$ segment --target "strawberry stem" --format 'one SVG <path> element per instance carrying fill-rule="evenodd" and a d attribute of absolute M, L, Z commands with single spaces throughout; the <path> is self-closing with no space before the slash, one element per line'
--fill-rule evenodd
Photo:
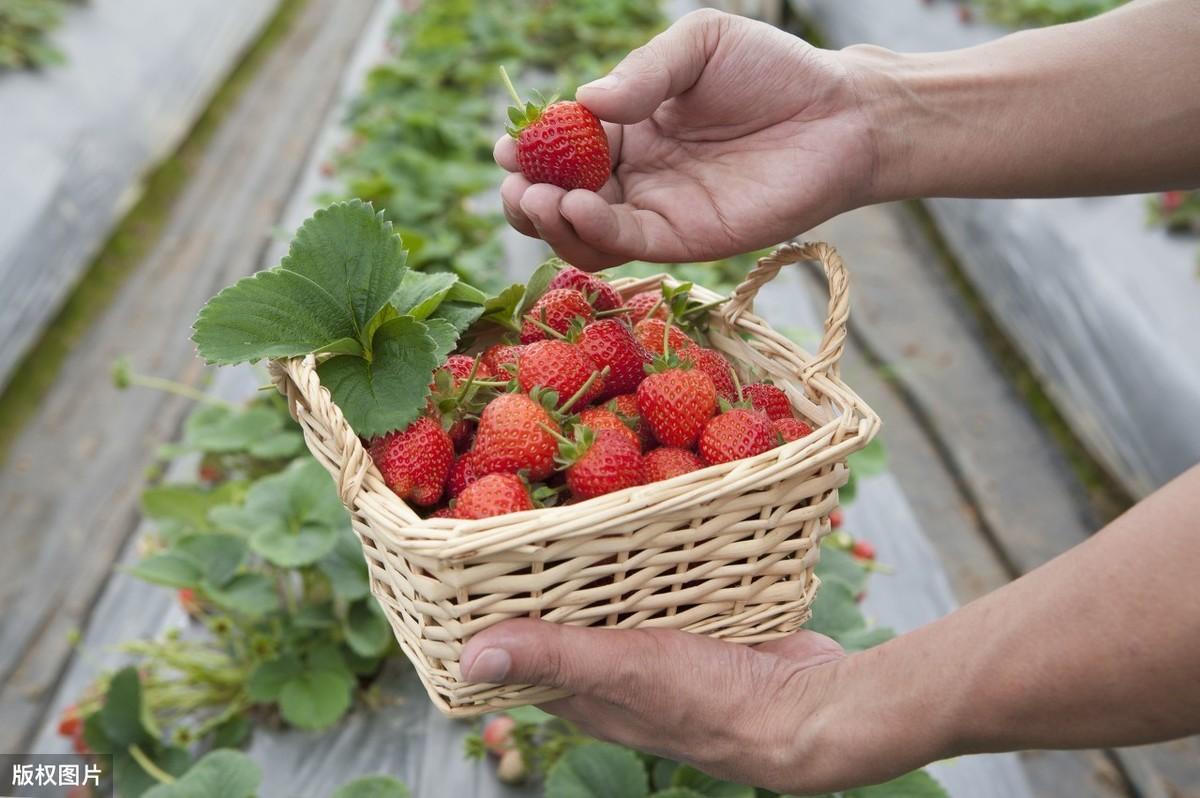
<path fill-rule="evenodd" d="M 524 104 L 510 78 L 504 66 L 502 64 L 499 68 L 503 82 L 518 107 L 525 105 Z"/>
<path fill-rule="evenodd" d="M 567 438 L 547 425 L 539 422 L 538 426 L 544 431 L 551 435 L 562 444 L 570 445 L 574 445 L 574 441 Z"/>
<path fill-rule="evenodd" d="M 609 369 L 607 366 L 602 370 L 593 371 L 583 385 L 559 408 L 559 412 L 564 415 L 568 414 L 572 406 L 588 393 L 595 381 L 608 373 Z"/>
<path fill-rule="evenodd" d="M 594 314 L 596 318 L 603 318 L 630 313 L 633 309 L 626 307 L 621 307 L 600 311 L 598 311 Z"/>
<path fill-rule="evenodd" d="M 564 335 L 544 322 L 530 316 L 527 316 L 528 321 L 555 339 L 565 341 L 569 339 Z"/>
<path fill-rule="evenodd" d="M 714 301 L 694 306 L 685 310 L 682 315 L 686 317 L 707 311 L 720 306 L 729 301 L 728 296 Z"/>

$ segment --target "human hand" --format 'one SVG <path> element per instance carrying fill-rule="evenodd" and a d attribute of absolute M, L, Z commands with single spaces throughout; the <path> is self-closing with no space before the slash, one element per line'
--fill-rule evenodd
<path fill-rule="evenodd" d="M 831 638 L 807 630 L 754 648 L 670 630 L 585 629 L 520 618 L 487 629 L 468 641 L 461 658 L 464 678 L 478 682 L 545 685 L 570 690 L 573 696 L 545 704 L 542 708 L 574 723 L 588 734 L 693 765 L 716 777 L 788 792 L 812 792 L 847 786 L 846 778 L 882 779 L 901 771 L 880 773 L 884 760 L 857 766 L 853 756 L 830 745 L 821 721 L 845 653 Z"/>
<path fill-rule="evenodd" d="M 518 172 L 514 140 L 506 135 L 495 146 L 496 161 L 511 172 L 500 189 L 506 215 L 517 231 L 546 240 L 565 261 L 592 270 L 636 259 L 664 262 L 705 261 L 774 245 L 867 200 L 874 163 L 873 139 L 856 96 L 854 76 L 835 52 L 820 50 L 765 23 L 704 9 L 688 15 L 619 64 L 609 76 L 579 88 L 576 99 L 604 120 L 614 164 L 613 175 L 599 193 L 531 183 Z"/>

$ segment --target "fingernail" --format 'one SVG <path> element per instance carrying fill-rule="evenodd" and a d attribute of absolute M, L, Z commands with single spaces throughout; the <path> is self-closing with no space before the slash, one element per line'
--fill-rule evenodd
<path fill-rule="evenodd" d="M 584 85 L 580 88 L 604 90 L 610 90 L 614 89 L 619 85 L 620 79 L 618 74 L 611 73 L 603 77 Z"/>
<path fill-rule="evenodd" d="M 499 648 L 486 648 L 477 655 L 467 668 L 463 674 L 465 679 L 472 682 L 500 683 L 507 675 L 511 666 L 511 658 L 507 651 Z"/>

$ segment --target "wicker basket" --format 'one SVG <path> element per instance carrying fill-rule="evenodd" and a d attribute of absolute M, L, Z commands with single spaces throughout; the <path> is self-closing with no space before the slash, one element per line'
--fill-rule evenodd
<path fill-rule="evenodd" d="M 466 683 L 460 679 L 459 657 L 466 639 L 505 618 L 529 616 L 567 624 L 681 629 L 741 643 L 763 642 L 794 632 L 808 619 L 818 580 L 812 573 L 839 487 L 847 481 L 846 456 L 866 445 L 880 427 L 877 415 L 837 377 L 848 313 L 845 265 L 830 245 L 818 244 L 787 244 L 759 262 L 722 308 L 712 312 L 709 332 L 712 346 L 726 354 L 740 371 L 752 366 L 772 377 L 815 428 L 811 435 L 756 456 L 573 504 L 472 521 L 423 519 L 392 493 L 319 379 L 312 356 L 270 363 L 272 377 L 302 428 L 310 450 L 334 477 L 364 550 L 373 589 L 401 645 L 440 711 L 451 716 L 469 716 L 499 708 L 546 701 L 563 694 L 546 687 Z M 749 311 L 754 295 L 786 264 L 812 260 L 823 265 L 831 296 L 819 352 L 810 356 Z M 613 281 L 626 297 L 672 279 L 663 276 Z M 701 302 L 720 298 L 699 286 L 692 293 Z"/>

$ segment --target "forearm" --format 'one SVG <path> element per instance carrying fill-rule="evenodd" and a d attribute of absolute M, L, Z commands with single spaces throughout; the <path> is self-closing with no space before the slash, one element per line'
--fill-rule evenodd
<path fill-rule="evenodd" d="M 1141 0 L 1093 20 L 1014 34 L 984 45 L 945 53 L 900 55 L 874 47 L 850 47 L 840 53 L 854 77 L 859 99 L 875 133 L 876 167 L 869 202 L 931 196 L 1015 197 L 1108 194 L 1190 187 L 1200 184 L 1200 46 L 1200 9 L 1193 0 Z"/>
<path fill-rule="evenodd" d="M 840 663 L 822 725 L 833 751 L 852 742 L 866 755 L 902 768 L 946 756 L 972 752 L 1142 744 L 1200 732 L 1200 600 L 1196 569 L 1200 562 L 1200 465 L 1129 511 L 1087 542 L 1011 584 L 926 627 Z"/>

